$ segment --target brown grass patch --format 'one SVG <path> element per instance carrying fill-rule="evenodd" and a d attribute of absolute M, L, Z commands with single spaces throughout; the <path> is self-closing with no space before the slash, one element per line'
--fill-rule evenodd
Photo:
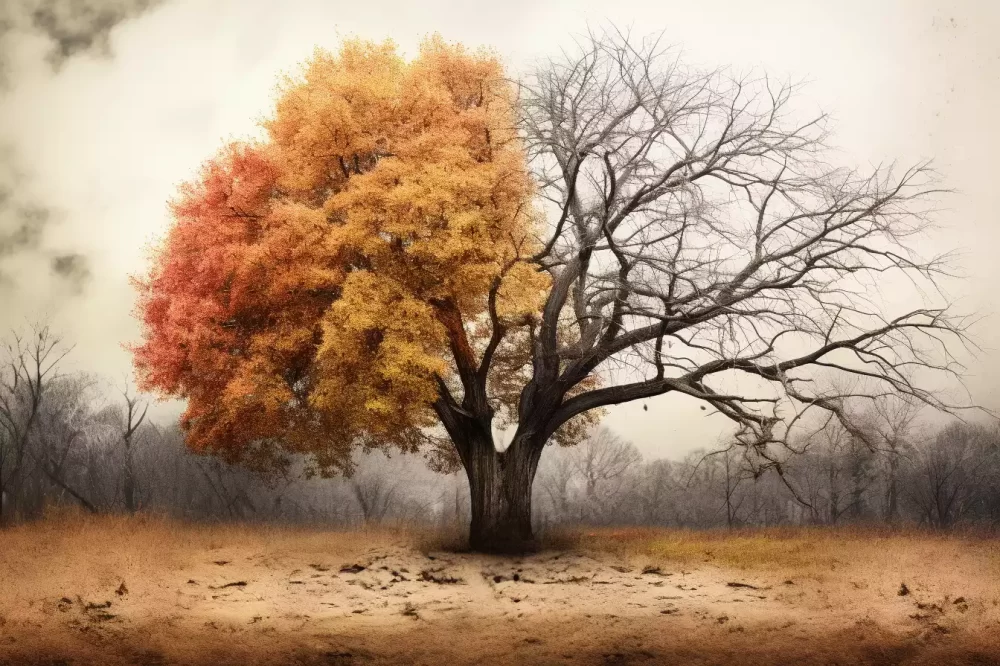
<path fill-rule="evenodd" d="M 582 528 L 555 532 L 550 537 L 551 547 L 610 553 L 625 557 L 647 557 L 658 561 L 690 564 L 707 562 L 749 570 L 787 569 L 796 572 L 824 570 L 841 565 L 892 561 L 902 555 L 908 560 L 932 562 L 959 552 L 980 562 L 989 569 L 1000 572 L 1000 535 L 985 531 L 948 532 L 910 528 L 896 529 L 873 527 L 786 527 L 727 530 L 692 530 L 631 527 L 627 528 Z"/>

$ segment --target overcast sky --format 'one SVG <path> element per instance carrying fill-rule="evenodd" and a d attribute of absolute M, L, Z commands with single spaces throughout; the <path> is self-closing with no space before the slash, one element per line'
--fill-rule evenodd
<path fill-rule="evenodd" d="M 3 87 L 0 98 L 0 320 L 3 330 L 46 315 L 75 347 L 73 366 L 120 380 L 131 364 L 120 344 L 138 336 L 127 275 L 145 270 L 145 247 L 167 228 L 166 202 L 180 181 L 190 178 L 223 141 L 256 133 L 256 120 L 268 112 L 278 73 L 292 69 L 318 46 L 335 49 L 341 37 L 392 38 L 409 54 L 425 34 L 439 31 L 446 39 L 495 47 L 515 73 L 570 43 L 574 33 L 610 22 L 640 34 L 661 30 L 694 64 L 765 68 L 771 75 L 811 81 L 800 103 L 831 112 L 836 122 L 835 142 L 848 165 L 933 158 L 947 185 L 959 191 L 944 201 L 941 232 L 923 242 L 931 249 L 962 249 L 960 267 L 968 278 L 951 286 L 958 308 L 992 316 L 977 332 L 986 351 L 972 368 L 967 382 L 979 404 L 1000 409 L 997 387 L 1000 358 L 996 296 L 1000 286 L 1000 187 L 996 162 L 1000 152 L 1000 3 L 993 1 L 874 0 L 830 2 L 716 0 L 710 3 L 674 2 L 511 0 L 504 2 L 334 2 L 330 0 L 162 0 L 3 0 L 0 16 Z M 728 422 L 721 416 L 708 417 L 688 398 L 668 397 L 615 409 L 606 422 L 650 456 L 676 457 L 694 448 L 713 445 Z M 157 409 L 163 418 L 177 414 L 176 404 Z M 104 11 L 80 14 L 87 6 Z"/>

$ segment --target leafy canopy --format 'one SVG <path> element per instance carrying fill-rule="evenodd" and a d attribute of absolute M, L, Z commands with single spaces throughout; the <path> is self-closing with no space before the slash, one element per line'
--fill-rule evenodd
<path fill-rule="evenodd" d="M 336 55 L 318 49 L 299 75 L 283 79 L 265 141 L 227 144 L 171 202 L 173 225 L 154 253 L 149 275 L 134 279 L 145 338 L 132 349 L 143 387 L 188 400 L 183 420 L 191 447 L 260 462 L 281 451 L 312 453 L 321 470 L 349 470 L 352 447 L 394 445 L 411 452 L 430 440 L 439 383 L 453 384 L 450 344 L 456 338 L 482 350 L 490 332 L 486 315 L 492 288 L 497 315 L 510 332 L 496 353 L 492 395 L 497 411 L 510 414 L 522 376 L 529 371 L 528 335 L 542 303 L 548 278 L 520 259 L 536 251 L 539 219 L 531 204 L 533 189 L 524 151 L 515 131 L 514 94 L 495 56 L 450 45 L 435 37 L 423 42 L 417 57 L 407 63 L 392 43 L 346 42 Z M 471 338 L 453 333 L 469 321 Z"/>

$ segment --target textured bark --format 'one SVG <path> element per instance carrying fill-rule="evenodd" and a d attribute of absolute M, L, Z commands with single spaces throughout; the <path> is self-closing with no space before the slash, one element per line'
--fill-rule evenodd
<path fill-rule="evenodd" d="M 537 545 L 532 531 L 531 510 L 531 489 L 540 456 L 540 448 L 515 441 L 505 452 L 498 452 L 492 445 L 475 447 L 466 466 L 471 498 L 470 546 L 476 551 L 499 553 L 519 553 L 534 550 Z"/>
<path fill-rule="evenodd" d="M 441 385 L 441 396 L 434 406 L 459 455 L 469 483 L 471 516 L 469 539 L 470 547 L 476 551 L 496 553 L 515 553 L 533 551 L 536 546 L 531 523 L 531 491 L 541 453 L 548 435 L 546 428 L 562 395 L 556 390 L 539 391 L 536 382 L 530 382 L 522 394 L 520 408 L 521 421 L 511 443 L 504 452 L 497 451 L 492 434 L 493 411 L 486 397 L 485 371 L 475 370 L 474 359 L 467 348 L 463 327 L 452 324 L 449 328 L 452 349 L 463 380 L 465 392 L 461 405 L 457 404 L 445 386 Z"/>

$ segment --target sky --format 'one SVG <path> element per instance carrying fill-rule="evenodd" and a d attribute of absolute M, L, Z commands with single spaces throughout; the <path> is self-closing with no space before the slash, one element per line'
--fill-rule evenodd
<path fill-rule="evenodd" d="M 44 317 L 75 347 L 66 368 L 96 372 L 120 384 L 130 371 L 130 357 L 121 344 L 139 337 L 128 276 L 145 270 L 148 246 L 168 228 L 167 200 L 225 141 L 257 134 L 257 121 L 269 112 L 279 74 L 293 70 L 318 46 L 334 50 L 343 37 L 391 38 L 412 55 L 421 38 L 436 31 L 448 40 L 495 48 L 514 75 L 564 48 L 589 26 L 617 25 L 639 35 L 660 32 L 695 65 L 763 69 L 773 76 L 810 82 L 799 99 L 805 112 L 820 107 L 834 117 L 834 141 L 845 164 L 911 163 L 930 157 L 953 194 L 942 199 L 938 231 L 920 242 L 930 252 L 956 248 L 963 279 L 948 285 L 957 309 L 986 316 L 973 333 L 984 349 L 970 366 L 966 382 L 976 403 L 999 410 L 1000 336 L 995 334 L 1000 286 L 1000 186 L 996 185 L 1000 150 L 1000 2 L 982 1 L 876 0 L 811 3 L 778 0 L 693 2 L 510 0 L 506 2 L 337 2 L 322 0 L 6 0 L 0 10 L 0 312 L 0 332 Z M 689 398 L 669 396 L 613 409 L 605 422 L 650 457 L 678 457 L 691 450 L 714 445 L 729 425 L 723 416 L 708 416 Z M 175 402 L 154 409 L 159 418 L 173 418 L 180 412 Z"/>

